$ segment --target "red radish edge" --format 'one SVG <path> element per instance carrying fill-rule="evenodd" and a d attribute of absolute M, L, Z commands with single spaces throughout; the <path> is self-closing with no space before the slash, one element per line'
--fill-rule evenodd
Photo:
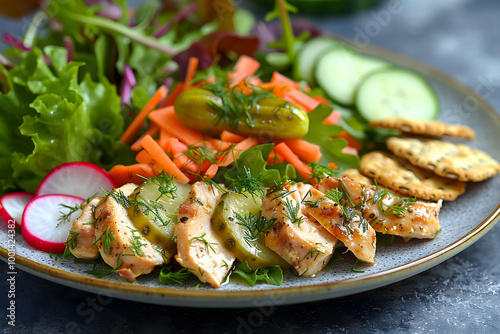
<path fill-rule="evenodd" d="M 63 209 L 58 206 L 62 203 L 72 206 L 83 203 L 84 199 L 79 197 L 61 194 L 49 194 L 36 197 L 27 204 L 23 214 L 23 223 L 21 226 L 21 234 L 25 241 L 33 247 L 44 252 L 60 253 L 65 250 L 65 244 L 71 225 L 76 218 L 57 226 L 60 213 Z M 37 235 L 37 230 L 40 230 L 40 227 L 47 230 L 49 235 Z M 59 234 L 56 228 L 61 229 Z M 42 227 L 40 224 L 46 224 Z M 40 205 L 43 207 L 36 207 Z"/>
<path fill-rule="evenodd" d="M 8 225 L 12 221 L 14 221 L 16 225 L 21 226 L 22 222 L 22 217 L 24 209 L 29 201 L 33 199 L 34 195 L 29 193 L 21 192 L 15 192 L 4 195 L 0 199 L 0 216 Z M 15 201 L 14 203 L 11 201 Z"/>
<path fill-rule="evenodd" d="M 110 190 L 117 187 L 116 185 L 106 170 L 94 164 L 87 162 L 70 162 L 59 165 L 47 174 L 40 184 L 34 196 L 40 196 L 50 194 L 63 194 L 85 198 L 89 198 L 99 192 L 101 188 L 105 190 Z M 96 173 L 95 177 L 100 179 L 98 183 L 95 187 L 91 187 L 85 182 L 85 169 L 88 168 L 87 173 Z M 68 172 L 68 168 L 74 168 L 75 176 Z M 65 177 L 68 184 L 61 184 L 57 181 L 64 181 Z"/>

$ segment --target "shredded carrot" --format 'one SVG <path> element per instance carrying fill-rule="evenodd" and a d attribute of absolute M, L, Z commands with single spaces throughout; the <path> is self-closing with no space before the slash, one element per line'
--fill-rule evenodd
<path fill-rule="evenodd" d="M 154 171 L 149 164 L 136 163 L 138 164 L 126 165 L 128 166 L 121 165 L 117 165 L 113 166 L 109 172 L 110 176 L 117 186 L 120 186 L 130 182 L 138 184 L 142 183 L 144 180 L 136 175 L 140 175 L 147 178 L 153 177 L 155 175 Z"/>
<path fill-rule="evenodd" d="M 343 131 L 335 137 L 340 138 L 342 138 L 346 140 L 348 144 L 348 146 L 352 147 L 358 151 L 359 151 L 362 149 L 362 145 L 355 139 L 345 131 Z"/>
<path fill-rule="evenodd" d="M 299 89 L 300 87 L 300 83 L 293 80 L 287 77 L 276 71 L 274 71 L 271 79 L 270 83 L 281 84 L 283 84 L 294 88 L 295 89 Z"/>
<path fill-rule="evenodd" d="M 149 118 L 163 129 L 186 144 L 189 145 L 193 145 L 201 143 L 204 140 L 201 134 L 184 126 L 178 119 L 175 114 L 175 109 L 171 106 L 163 108 L 158 109 L 150 113 Z"/>
<path fill-rule="evenodd" d="M 150 136 L 145 136 L 142 142 L 144 148 L 151 156 L 156 162 L 159 167 L 168 172 L 172 173 L 173 176 L 183 183 L 188 183 L 189 179 L 174 163 L 170 158 L 161 148 L 155 140 Z"/>
<path fill-rule="evenodd" d="M 137 133 L 144 125 L 145 120 L 149 113 L 167 96 L 168 90 L 165 86 L 161 86 L 155 93 L 153 96 L 135 118 L 122 135 L 119 140 L 120 141 L 126 143 L 131 143 Z"/>
<path fill-rule="evenodd" d="M 333 169 L 337 169 L 338 167 L 338 165 L 332 162 L 329 162 L 328 165 L 329 168 Z"/>
<path fill-rule="evenodd" d="M 309 167 L 302 161 L 299 158 L 287 145 L 287 144 L 283 142 L 276 145 L 275 148 L 276 152 L 283 157 L 284 160 L 288 162 L 295 167 L 295 168 L 301 175 L 305 180 L 311 176 L 311 171 Z"/>
<path fill-rule="evenodd" d="M 324 119 L 323 123 L 325 124 L 329 124 L 334 125 L 338 124 L 341 117 L 341 116 L 340 112 L 334 110 L 328 117 Z"/>
<path fill-rule="evenodd" d="M 245 137 L 239 135 L 228 131 L 227 130 L 223 130 L 220 135 L 221 140 L 225 141 L 226 142 L 238 143 L 245 139 Z"/>
<path fill-rule="evenodd" d="M 254 74 L 258 69 L 260 67 L 260 63 L 256 60 L 246 55 L 241 55 L 237 61 L 234 67 L 234 71 L 229 73 L 228 76 L 230 83 L 229 87 L 231 88 L 235 87 L 245 80 L 248 77 Z"/>
<path fill-rule="evenodd" d="M 213 148 L 217 151 L 224 151 L 230 148 L 230 147 L 232 143 L 218 139 L 211 138 L 210 141 L 211 144 Z"/>
<path fill-rule="evenodd" d="M 184 83 L 180 82 L 181 83 L 176 84 L 164 101 L 159 107 L 159 108 L 163 108 L 169 106 L 173 106 L 175 101 L 177 98 L 185 89 Z"/>
<path fill-rule="evenodd" d="M 142 143 L 141 145 L 142 139 L 147 135 L 151 135 L 149 136 L 154 137 L 160 131 L 160 127 L 157 124 L 151 123 L 148 128 L 142 136 L 133 143 L 130 147 L 132 150 L 137 151 L 141 150 L 142 148 Z"/>
<path fill-rule="evenodd" d="M 320 146 L 301 139 L 297 139 L 295 140 L 290 140 L 285 142 L 288 147 L 303 161 L 307 162 L 317 162 L 321 159 L 322 155 Z"/>
<path fill-rule="evenodd" d="M 161 148 L 165 151 L 167 151 L 166 146 L 169 139 L 172 138 L 171 134 L 163 129 L 160 129 L 159 140 L 159 144 Z"/>
<path fill-rule="evenodd" d="M 199 62 L 198 58 L 194 57 L 190 57 L 188 65 L 187 71 L 184 82 L 184 90 L 191 88 L 191 82 L 194 78 L 196 70 L 198 66 Z"/>
<path fill-rule="evenodd" d="M 309 112 L 316 108 L 320 103 L 318 101 L 304 93 L 299 90 L 292 90 L 294 91 L 286 92 L 284 94 L 284 99 L 292 103 L 294 103 L 302 107 L 307 112 Z"/>
<path fill-rule="evenodd" d="M 220 161 L 219 166 L 225 167 L 232 163 L 235 159 L 237 159 L 242 152 L 249 149 L 250 148 L 259 144 L 260 144 L 260 141 L 255 138 L 251 137 L 249 137 L 238 143 L 223 156 Z"/>
<path fill-rule="evenodd" d="M 207 169 L 204 174 L 205 177 L 209 179 L 212 179 L 214 177 L 218 170 L 219 166 L 216 164 L 211 164 Z"/>
<path fill-rule="evenodd" d="M 321 104 L 325 106 L 328 106 L 329 104 L 327 100 L 323 97 L 318 95 L 319 96 L 312 97 Z"/>

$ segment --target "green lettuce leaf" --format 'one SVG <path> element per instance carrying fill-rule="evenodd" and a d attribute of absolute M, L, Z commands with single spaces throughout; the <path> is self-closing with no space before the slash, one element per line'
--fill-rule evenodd
<path fill-rule="evenodd" d="M 253 270 L 249 266 L 247 260 L 243 263 L 238 263 L 232 273 L 232 275 L 236 275 L 239 276 L 247 282 L 250 286 L 254 286 L 258 282 L 262 282 L 273 285 L 278 286 L 282 285 L 283 279 L 283 271 L 279 265 L 271 265 L 266 267 Z"/>
<path fill-rule="evenodd" d="M 359 156 L 355 155 L 347 154 L 342 153 L 342 149 L 347 146 L 347 141 L 342 138 L 334 138 L 344 130 L 341 126 L 325 124 L 323 122 L 331 113 L 334 110 L 330 107 L 320 105 L 308 114 L 310 123 L 308 132 L 303 139 L 321 146 L 322 157 L 319 163 L 323 165 L 327 166 L 329 162 L 333 162 L 338 165 L 340 170 L 352 168 L 357 168 L 359 161 Z"/>
<path fill-rule="evenodd" d="M 2 69 L 2 79 L 6 88 L 0 94 L 0 150 L 1 154 L 0 165 L 0 194 L 16 188 L 33 193 L 42 179 L 50 170 L 62 163 L 73 161 L 86 161 L 102 165 L 114 161 L 117 156 L 117 141 L 124 128 L 119 97 L 114 86 L 104 78 L 95 83 L 88 73 L 82 81 L 77 80 L 82 63 L 76 62 L 67 63 L 67 51 L 61 47 L 45 47 L 44 52 L 51 65 L 47 65 L 46 59 L 39 49 L 35 49 L 25 54 L 20 65 L 9 71 Z M 119 157 L 124 158 L 129 156 L 121 146 Z"/>

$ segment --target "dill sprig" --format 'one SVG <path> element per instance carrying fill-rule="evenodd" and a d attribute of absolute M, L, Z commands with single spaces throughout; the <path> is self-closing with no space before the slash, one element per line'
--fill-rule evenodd
<path fill-rule="evenodd" d="M 299 216 L 300 207 L 300 203 L 293 200 L 288 199 L 290 198 L 285 198 L 285 200 L 281 202 L 284 206 L 285 208 L 284 215 L 290 220 L 292 224 L 297 224 L 299 227 L 302 222 L 303 222 L 304 218 L 304 216 Z"/>
<path fill-rule="evenodd" d="M 342 212 L 342 222 L 344 226 L 349 227 L 351 222 L 358 221 L 361 225 L 364 233 L 368 228 L 368 223 L 359 211 L 355 209 L 355 206 L 348 206 L 344 204 L 343 197 L 348 191 L 342 192 L 337 189 L 332 189 L 325 192 L 325 197 L 331 200 L 337 204 Z M 346 196 L 352 204 L 353 204 L 349 196 Z M 341 187 L 344 184 L 340 181 Z"/>
<path fill-rule="evenodd" d="M 71 218 L 72 214 L 82 209 L 84 203 L 80 204 L 76 204 L 73 206 L 68 205 L 63 203 L 59 203 L 59 206 L 63 208 L 70 210 L 66 212 L 65 212 L 61 210 L 60 212 L 59 210 L 60 216 L 58 220 L 58 224 L 55 226 L 58 227 L 62 224 L 71 222 Z"/>
<path fill-rule="evenodd" d="M 319 255 L 321 253 L 322 253 L 320 250 L 316 249 L 312 249 L 308 251 L 308 252 L 304 257 L 305 260 L 310 254 L 312 260 L 313 257 L 313 254 L 316 253 L 316 255 L 313 260 L 315 261 Z"/>
<path fill-rule="evenodd" d="M 411 206 L 415 204 L 417 200 L 415 197 L 400 197 L 396 195 L 388 189 L 380 190 L 378 185 L 375 180 L 376 191 L 373 199 L 374 203 L 378 203 L 380 211 L 385 215 L 393 215 L 399 218 L 401 218 L 405 216 L 407 212 L 411 211 Z M 391 205 L 387 205 L 383 203 L 383 199 L 387 196 L 390 200 L 390 198 L 396 198 L 396 201 Z"/>
<path fill-rule="evenodd" d="M 99 237 L 99 238 L 94 240 L 93 245 L 98 243 L 101 239 L 103 240 L 102 243 L 103 248 L 107 256 L 108 255 L 110 254 L 110 245 L 112 240 L 114 240 L 117 244 L 118 242 L 114 235 L 110 232 L 109 227 L 107 227 L 107 228 Z"/>
<path fill-rule="evenodd" d="M 183 268 L 176 271 L 172 271 L 172 267 L 168 266 L 163 268 L 160 272 L 159 277 L 159 282 L 162 284 L 168 284 L 173 283 L 182 284 L 186 282 L 192 275 L 192 273 L 187 268 Z"/>
<path fill-rule="evenodd" d="M 79 233 L 72 230 L 70 230 L 68 239 L 64 243 L 66 247 L 63 253 L 63 257 L 64 259 L 68 259 L 71 255 L 72 254 L 70 250 L 76 248 L 78 243 L 77 236 L 78 238 Z"/>
<path fill-rule="evenodd" d="M 263 198 L 265 194 L 263 188 L 264 184 L 260 175 L 256 177 L 252 176 L 250 168 L 243 166 L 245 174 L 243 177 L 238 175 L 237 179 L 232 183 L 230 189 L 240 194 L 248 193 L 253 196 L 257 196 Z"/>
<path fill-rule="evenodd" d="M 205 239 L 206 233 L 205 233 L 200 236 L 196 237 L 193 237 L 190 241 L 190 245 L 195 240 L 201 241 L 204 245 L 208 256 L 209 255 L 211 249 L 214 253 L 218 253 L 217 252 L 213 247 L 213 245 L 217 245 L 217 243 L 213 243 L 208 241 Z"/>
<path fill-rule="evenodd" d="M 248 215 L 243 216 L 235 212 L 235 216 L 237 220 L 237 224 L 243 227 L 244 239 L 250 244 L 258 240 L 260 236 L 272 227 L 277 222 L 275 218 L 269 220 L 262 216 L 256 216 L 251 213 L 246 214 Z"/>
<path fill-rule="evenodd" d="M 308 165 L 310 166 L 311 171 L 310 176 L 311 174 L 311 177 L 303 181 L 305 182 L 309 182 L 314 181 L 314 183 L 318 183 L 323 179 L 329 177 L 335 177 L 339 176 L 339 172 L 338 171 L 323 165 L 314 162 L 310 162 Z"/>
<path fill-rule="evenodd" d="M 96 263 L 91 270 L 85 271 L 85 272 L 98 278 L 102 278 L 114 272 L 116 272 L 120 269 L 121 263 L 121 258 L 122 254 L 120 254 L 117 261 L 117 266 L 114 268 L 109 267 L 102 269 L 98 269 Z"/>
<path fill-rule="evenodd" d="M 228 124 L 231 129 L 236 129 L 241 122 L 252 128 L 255 126 L 256 118 L 251 115 L 249 110 L 256 108 L 258 103 L 264 98 L 273 96 L 271 93 L 258 89 L 253 85 L 246 83 L 246 88 L 250 89 L 253 93 L 249 94 L 245 94 L 241 89 L 235 87 L 235 88 L 228 89 L 225 85 L 215 82 L 202 85 L 201 88 L 208 90 L 220 98 L 220 105 L 214 102 L 208 102 L 207 104 L 218 113 L 214 124 L 221 122 Z"/>
<path fill-rule="evenodd" d="M 135 234 L 140 232 L 137 230 L 132 230 L 131 228 L 132 237 L 131 235 L 130 242 L 130 247 L 129 245 L 130 250 L 134 253 L 134 255 L 141 257 L 145 255 L 141 249 L 142 246 L 146 246 L 147 244 L 143 242 L 144 240 L 141 235 L 137 235 Z"/>
<path fill-rule="evenodd" d="M 173 174 L 163 171 L 156 176 L 149 178 L 144 177 L 138 174 L 135 174 L 139 177 L 147 181 L 154 183 L 158 187 L 158 191 L 160 194 L 156 200 L 157 201 L 162 197 L 160 196 L 165 196 L 169 197 L 173 199 L 177 197 L 176 190 L 177 192 L 177 187 L 173 180 Z"/>

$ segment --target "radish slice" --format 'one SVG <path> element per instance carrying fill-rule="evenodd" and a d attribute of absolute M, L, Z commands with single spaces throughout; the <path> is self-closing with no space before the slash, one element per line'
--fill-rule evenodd
<path fill-rule="evenodd" d="M 104 169 L 91 163 L 83 162 L 69 162 L 61 165 L 55 168 L 43 179 L 36 192 L 35 196 L 41 196 L 49 194 L 65 194 L 80 197 L 85 199 L 97 194 L 102 195 L 100 188 L 108 191 L 115 188 L 115 184 Z"/>
<path fill-rule="evenodd" d="M 21 192 L 17 192 L 13 193 L 7 194 L 0 198 L 0 217 L 6 222 L 15 221 L 16 225 L 21 226 L 22 222 L 22 218 L 23 212 L 28 202 L 34 198 L 34 195 L 32 194 Z"/>
<path fill-rule="evenodd" d="M 36 197 L 27 204 L 22 217 L 21 233 L 26 242 L 40 251 L 58 253 L 65 251 L 65 246 L 64 242 L 67 240 L 72 223 L 81 215 L 81 210 L 72 213 L 69 219 L 60 223 L 61 215 L 70 213 L 70 209 L 63 206 L 75 207 L 75 205 L 80 205 L 85 199 L 73 196 L 57 194 L 50 194 Z"/>

